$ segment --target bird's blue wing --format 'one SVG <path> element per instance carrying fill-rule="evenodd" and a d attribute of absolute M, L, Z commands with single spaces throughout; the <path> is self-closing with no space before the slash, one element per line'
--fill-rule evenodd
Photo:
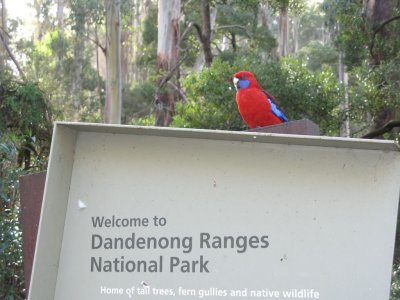
<path fill-rule="evenodd" d="M 274 114 L 282 121 L 284 122 L 288 122 L 288 118 L 285 115 L 272 100 L 268 97 L 267 97 L 270 104 L 271 109 Z"/>
<path fill-rule="evenodd" d="M 263 92 L 267 97 L 268 100 L 270 104 L 271 110 L 282 122 L 288 122 L 288 119 L 284 113 L 280 108 L 279 105 L 279 101 L 277 101 L 273 95 L 266 90 L 263 90 Z"/>

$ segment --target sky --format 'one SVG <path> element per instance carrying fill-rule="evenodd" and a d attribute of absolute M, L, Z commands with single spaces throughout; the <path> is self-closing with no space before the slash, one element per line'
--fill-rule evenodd
<path fill-rule="evenodd" d="M 19 26 L 17 34 L 18 38 L 23 37 L 29 37 L 32 33 L 34 29 L 33 20 L 34 22 L 34 11 L 30 5 L 33 3 L 33 0 L 5 0 L 6 2 L 7 13 L 9 19 L 18 19 L 22 21 L 24 25 Z"/>
<path fill-rule="evenodd" d="M 31 7 L 28 5 L 32 3 L 32 0 L 6 0 L 6 7 L 8 11 L 10 18 L 15 18 L 28 19 L 33 18 L 33 11 Z"/>

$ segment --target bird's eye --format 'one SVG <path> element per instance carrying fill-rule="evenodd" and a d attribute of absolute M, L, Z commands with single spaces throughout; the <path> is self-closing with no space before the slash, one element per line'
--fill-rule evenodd
<path fill-rule="evenodd" d="M 246 80 L 246 76 L 244 75 L 243 75 L 239 78 L 242 80 Z"/>

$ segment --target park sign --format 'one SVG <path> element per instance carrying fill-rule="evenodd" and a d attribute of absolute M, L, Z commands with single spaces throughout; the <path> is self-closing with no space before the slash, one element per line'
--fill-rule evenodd
<path fill-rule="evenodd" d="M 39 300 L 62 299 L 269 299 L 380 300 L 389 298 L 399 193 L 400 159 L 398 145 L 391 141 L 352 139 L 257 133 L 72 123 L 56 123 L 54 131 L 30 289 L 29 299 Z"/>

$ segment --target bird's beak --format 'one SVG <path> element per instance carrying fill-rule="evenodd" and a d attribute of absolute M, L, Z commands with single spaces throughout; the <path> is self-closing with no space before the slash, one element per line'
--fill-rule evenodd
<path fill-rule="evenodd" d="M 237 92 L 239 89 L 239 79 L 235 77 L 233 77 L 233 80 L 234 86 Z"/>

